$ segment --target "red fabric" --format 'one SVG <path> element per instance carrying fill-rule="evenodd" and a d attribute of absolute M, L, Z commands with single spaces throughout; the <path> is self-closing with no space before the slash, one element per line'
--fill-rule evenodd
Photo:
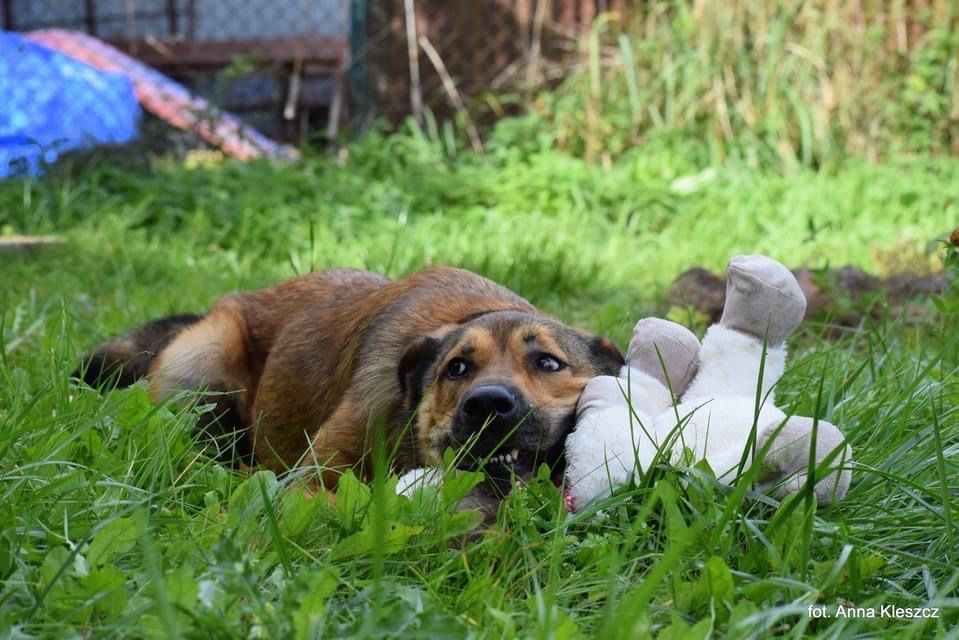
<path fill-rule="evenodd" d="M 290 158 L 296 155 L 295 150 L 284 148 L 243 123 L 236 117 L 217 108 L 169 78 L 98 39 L 85 33 L 58 29 L 44 29 L 23 34 L 25 37 L 46 47 L 57 50 L 99 69 L 121 73 L 133 82 L 137 97 L 145 109 L 177 128 L 191 131 L 228 154 L 243 161 L 263 156 L 279 158 Z"/>

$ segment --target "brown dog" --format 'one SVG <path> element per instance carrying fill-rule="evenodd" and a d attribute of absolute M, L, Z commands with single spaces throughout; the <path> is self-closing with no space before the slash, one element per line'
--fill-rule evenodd
<path fill-rule="evenodd" d="M 368 477 L 374 427 L 382 424 L 395 471 L 439 463 L 446 447 L 458 448 L 462 467 L 476 469 L 484 466 L 492 480 L 507 482 L 511 474 L 528 475 L 540 462 L 555 464 L 561 457 L 563 441 L 574 425 L 576 400 L 591 377 L 616 374 L 625 361 L 608 339 L 586 335 L 544 315 L 516 294 L 476 274 L 454 268 L 435 268 L 394 281 L 366 271 L 337 269 L 313 273 L 267 289 L 224 297 L 204 316 L 175 316 L 154 321 L 100 346 L 75 375 L 96 386 L 111 380 L 124 386 L 146 376 L 152 397 L 159 402 L 179 392 L 201 392 L 200 402 L 214 405 L 214 411 L 201 415 L 201 430 L 218 442 L 229 436 L 236 448 L 222 450 L 280 471 L 305 463 L 321 464 L 324 484 L 331 487 L 346 467 Z"/>

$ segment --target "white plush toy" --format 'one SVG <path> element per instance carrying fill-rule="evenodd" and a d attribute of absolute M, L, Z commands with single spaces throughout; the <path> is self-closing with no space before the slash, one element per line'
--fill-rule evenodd
<path fill-rule="evenodd" d="M 784 342 L 803 318 L 806 300 L 793 274 L 778 262 L 763 256 L 739 256 L 729 262 L 725 308 L 720 322 L 709 328 L 701 345 L 693 333 L 675 323 L 653 317 L 637 322 L 627 356 L 627 363 L 619 377 L 601 376 L 590 381 L 579 401 L 576 428 L 567 441 L 567 505 L 572 512 L 649 468 L 661 448 L 663 462 L 679 463 L 687 449 L 695 461 L 705 459 L 720 481 L 728 483 L 736 479 L 754 424 L 757 437 L 746 458 L 745 472 L 754 457 L 770 443 L 758 475 L 759 487 L 781 498 L 800 489 L 806 483 L 811 448 L 816 469 L 828 458 L 828 471 L 815 484 L 815 495 L 820 505 L 840 500 L 849 488 L 851 451 L 837 427 L 827 422 L 806 417 L 788 417 L 775 406 L 774 387 L 783 374 L 786 355 Z"/>

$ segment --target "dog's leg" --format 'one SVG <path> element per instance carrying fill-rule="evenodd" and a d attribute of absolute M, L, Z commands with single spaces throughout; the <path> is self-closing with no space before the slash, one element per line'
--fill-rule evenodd
<path fill-rule="evenodd" d="M 213 405 L 213 410 L 202 413 L 198 425 L 201 435 L 216 447 L 219 460 L 250 463 L 252 459 L 252 451 L 246 432 L 250 424 L 249 398 L 253 392 L 256 381 L 248 348 L 249 338 L 247 325 L 239 305 L 227 298 L 215 306 L 205 317 L 181 332 L 154 360 L 148 376 L 151 396 L 157 402 L 169 399 L 180 393 L 198 392 L 190 399 L 200 404 Z"/>
<path fill-rule="evenodd" d="M 331 415 L 319 428 L 313 438 L 306 462 L 320 465 L 323 485 L 328 488 L 335 487 L 340 476 L 346 469 L 352 469 L 361 478 L 367 479 L 372 477 L 372 439 L 367 437 L 372 431 L 369 416 L 369 408 L 348 394 L 340 403 Z M 366 427 L 366 434 L 357 438 L 356 429 Z"/>

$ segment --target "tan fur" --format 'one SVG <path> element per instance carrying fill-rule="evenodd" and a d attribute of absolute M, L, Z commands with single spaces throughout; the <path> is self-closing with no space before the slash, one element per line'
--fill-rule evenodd
<path fill-rule="evenodd" d="M 181 332 L 170 346 L 158 354 L 154 361 L 149 376 L 151 397 L 158 402 L 167 399 L 178 390 L 208 389 L 215 392 L 234 394 L 245 420 L 251 420 L 247 395 L 255 391 L 255 381 L 248 366 L 246 342 L 248 330 L 242 314 L 233 300 L 228 299 L 219 304 L 203 319 Z"/>
<path fill-rule="evenodd" d="M 450 432 L 453 415 L 460 400 L 472 387 L 509 380 L 523 391 L 532 408 L 551 416 L 553 425 L 560 425 L 562 417 L 574 412 L 577 400 L 590 379 L 596 375 L 595 367 L 583 365 L 582 360 L 567 353 L 552 335 L 548 326 L 531 318 L 528 322 L 511 328 L 509 335 L 496 336 L 482 327 L 466 331 L 437 368 L 443 371 L 454 358 L 467 358 L 477 369 L 468 384 L 449 381 L 439 377 L 425 395 L 417 418 L 417 428 L 420 446 L 429 464 L 439 463 Z M 536 353 L 547 353 L 571 365 L 561 371 L 553 373 L 538 371 L 531 365 L 530 356 Z"/>

